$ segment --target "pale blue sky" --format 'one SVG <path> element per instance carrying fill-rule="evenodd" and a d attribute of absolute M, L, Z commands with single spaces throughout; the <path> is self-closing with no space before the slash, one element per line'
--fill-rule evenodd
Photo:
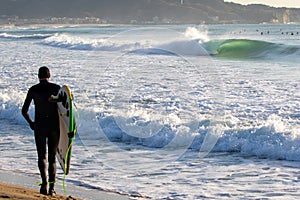
<path fill-rule="evenodd" d="M 225 0 L 225 2 L 233 2 L 243 4 L 257 4 L 257 3 L 261 4 L 265 4 L 270 6 L 279 7 L 289 7 L 300 8 L 300 0 Z"/>

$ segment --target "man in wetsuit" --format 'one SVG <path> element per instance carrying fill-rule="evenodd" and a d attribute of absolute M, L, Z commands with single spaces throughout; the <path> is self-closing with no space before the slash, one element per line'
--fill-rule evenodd
<path fill-rule="evenodd" d="M 59 127 L 59 119 L 57 107 L 57 103 L 48 101 L 51 95 L 57 95 L 60 88 L 60 86 L 56 84 L 49 82 L 50 74 L 50 70 L 44 66 L 39 69 L 38 77 L 40 82 L 29 89 L 25 100 L 22 109 L 22 114 L 34 132 L 35 139 L 38 156 L 38 166 L 42 180 L 41 188 L 39 193 L 47 195 L 47 187 L 48 181 L 47 181 L 46 158 L 46 145 L 48 144 L 48 165 L 49 181 L 49 195 L 55 196 L 54 185 L 55 180 L 56 176 L 56 161 L 55 157 L 59 141 L 60 134 Z M 28 110 L 32 100 L 34 101 L 35 109 L 35 118 L 33 121 L 29 114 Z"/>

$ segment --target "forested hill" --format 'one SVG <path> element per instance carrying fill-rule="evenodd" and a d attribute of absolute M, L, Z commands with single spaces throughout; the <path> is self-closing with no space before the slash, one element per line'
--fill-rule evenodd
<path fill-rule="evenodd" d="M 159 23 L 248 23 L 277 22 L 300 22 L 300 9 L 273 8 L 261 5 L 256 5 L 244 6 L 232 3 L 226 3 L 222 0 L 0 0 L 0 14 L 1 18 L 9 18 L 13 17 L 18 18 L 25 19 L 60 18 L 98 18 L 109 23 L 144 23 L 148 22 Z"/>

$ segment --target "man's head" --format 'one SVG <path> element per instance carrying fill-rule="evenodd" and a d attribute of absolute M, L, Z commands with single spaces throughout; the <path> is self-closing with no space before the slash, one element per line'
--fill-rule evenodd
<path fill-rule="evenodd" d="M 45 66 L 41 67 L 39 69 L 38 75 L 39 79 L 49 79 L 50 77 L 50 70 Z"/>

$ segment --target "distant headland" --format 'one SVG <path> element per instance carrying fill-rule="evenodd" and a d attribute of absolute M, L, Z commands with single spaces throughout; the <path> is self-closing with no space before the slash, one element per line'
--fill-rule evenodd
<path fill-rule="evenodd" d="M 27 24 L 212 24 L 245 23 L 249 24 L 266 23 L 300 23 L 300 9 L 276 8 L 258 4 L 245 6 L 238 4 L 225 2 L 222 0 L 53 0 L 49 1 L 45 0 L 0 0 L 0 24 L 26 25 Z"/>

